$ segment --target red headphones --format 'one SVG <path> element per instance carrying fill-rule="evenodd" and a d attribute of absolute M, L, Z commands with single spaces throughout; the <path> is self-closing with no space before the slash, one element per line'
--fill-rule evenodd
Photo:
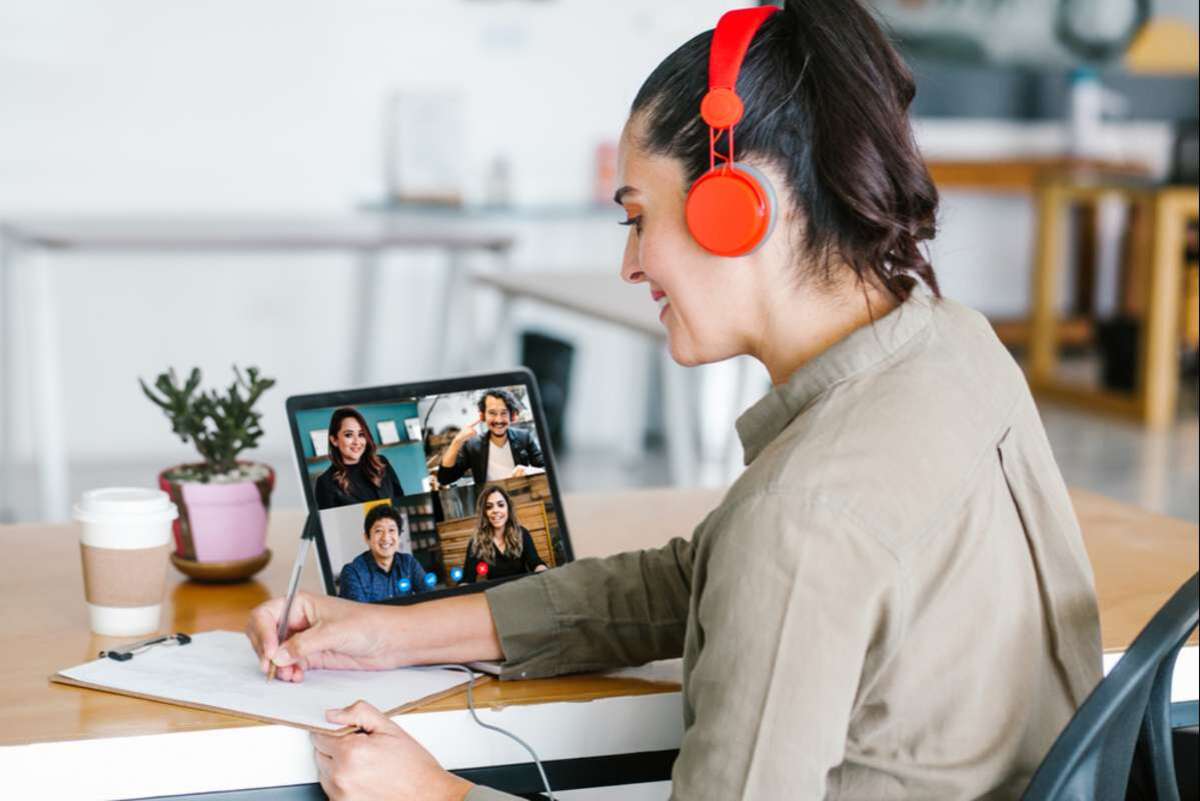
<path fill-rule="evenodd" d="M 744 107 L 736 92 L 736 84 L 742 61 L 757 30 L 778 8 L 773 5 L 729 11 L 720 18 L 712 36 L 709 65 L 709 88 L 700 106 L 701 117 L 709 127 L 710 169 L 693 183 L 688 194 L 685 210 L 687 225 L 694 239 L 706 250 L 716 255 L 732 257 L 750 254 L 767 239 L 773 229 L 777 215 L 774 191 L 766 177 L 755 168 L 735 161 L 733 127 L 742 118 Z M 717 153 L 716 143 L 721 131 L 727 131 L 728 154 Z"/>

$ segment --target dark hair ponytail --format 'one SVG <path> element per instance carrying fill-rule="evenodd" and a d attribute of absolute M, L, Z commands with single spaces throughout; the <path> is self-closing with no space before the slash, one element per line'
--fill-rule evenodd
<path fill-rule="evenodd" d="M 932 267 L 921 251 L 920 242 L 934 238 L 938 195 L 912 135 L 907 111 L 916 91 L 913 78 L 870 12 L 857 0 L 790 0 L 760 28 L 745 58 L 736 88 L 747 109 L 735 131 L 738 159 L 761 159 L 784 174 L 787 186 L 780 187 L 805 214 L 803 242 L 823 280 L 836 281 L 830 270 L 837 263 L 849 264 L 860 280 L 874 279 L 900 299 L 906 298 L 919 278 L 936 294 L 940 293 Z M 654 70 L 635 97 L 630 116 L 644 115 L 640 146 L 649 152 L 677 158 L 684 164 L 689 183 L 709 168 L 708 135 L 698 110 L 706 89 L 711 30 L 682 45 Z"/>

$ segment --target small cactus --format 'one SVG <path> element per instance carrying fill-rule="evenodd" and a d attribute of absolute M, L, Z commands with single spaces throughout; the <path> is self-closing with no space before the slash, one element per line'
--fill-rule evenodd
<path fill-rule="evenodd" d="M 198 367 L 192 369 L 185 383 L 181 385 L 173 368 L 159 375 L 153 384 L 157 393 L 139 377 L 139 382 L 145 395 L 162 409 L 171 422 L 173 431 L 186 443 L 191 441 L 204 461 L 204 465 L 193 477 L 203 481 L 238 469 L 237 458 L 240 453 L 256 446 L 263 433 L 260 423 L 261 413 L 253 409 L 261 394 L 276 384 L 274 379 L 261 377 L 256 367 L 247 368 L 244 375 L 234 364 L 235 379 L 223 395 L 215 390 L 199 390 L 202 375 Z"/>

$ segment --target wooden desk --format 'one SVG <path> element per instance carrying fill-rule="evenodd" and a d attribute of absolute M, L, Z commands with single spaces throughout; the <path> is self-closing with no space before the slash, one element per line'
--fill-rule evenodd
<path fill-rule="evenodd" d="M 0 565 L 0 640 L 6 658 L 0 664 L 0 773 L 51 797 L 109 797 L 161 795 L 301 784 L 316 781 L 307 734 L 301 730 L 50 683 L 48 678 L 55 670 L 94 658 L 97 651 L 123 640 L 92 635 L 87 629 L 75 527 L 67 525 L 0 526 L 0 539 L 8 556 Z M 479 707 L 491 707 L 490 718 L 531 736 L 545 759 L 665 752 L 677 747 L 682 731 L 676 675 L 668 667 L 657 682 L 625 677 L 581 676 L 522 682 L 488 682 L 475 694 Z M 1105 650 L 1122 651 L 1158 607 L 1197 567 L 1197 526 L 1147 513 L 1093 494 L 1077 491 L 1073 495 L 1097 578 Z M 714 490 L 652 490 L 564 497 L 565 513 L 578 558 L 658 545 L 675 536 L 686 536 L 721 496 Z M 266 570 L 251 582 L 225 587 L 198 585 L 174 574 L 168 581 L 164 631 L 241 630 L 251 607 L 283 591 L 302 517 L 298 511 L 272 514 L 269 544 L 276 556 Z M 528 761 L 523 752 L 468 722 L 463 692 L 402 715 L 402 721 L 447 767 L 463 770 Z M 310 565 L 302 586 L 320 592 L 317 571 Z M 248 760 L 246 754 L 271 754 L 273 758 Z"/>

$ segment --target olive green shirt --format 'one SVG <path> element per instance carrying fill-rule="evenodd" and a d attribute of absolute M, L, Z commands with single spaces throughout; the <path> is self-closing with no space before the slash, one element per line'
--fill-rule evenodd
<path fill-rule="evenodd" d="M 1052 742 L 1101 676 L 1101 648 L 1092 574 L 1069 498 L 1023 376 L 982 315 L 919 290 L 896 310 L 829 348 L 754 405 L 737 422 L 748 467 L 688 541 L 677 539 L 661 549 L 588 559 L 486 593 L 505 655 L 503 677 L 541 677 L 682 656 L 684 736 L 672 776 L 672 799 L 694 801 L 793 799 L 1017 799 Z M 470 801 L 512 797 L 484 788 L 474 788 Z"/>

